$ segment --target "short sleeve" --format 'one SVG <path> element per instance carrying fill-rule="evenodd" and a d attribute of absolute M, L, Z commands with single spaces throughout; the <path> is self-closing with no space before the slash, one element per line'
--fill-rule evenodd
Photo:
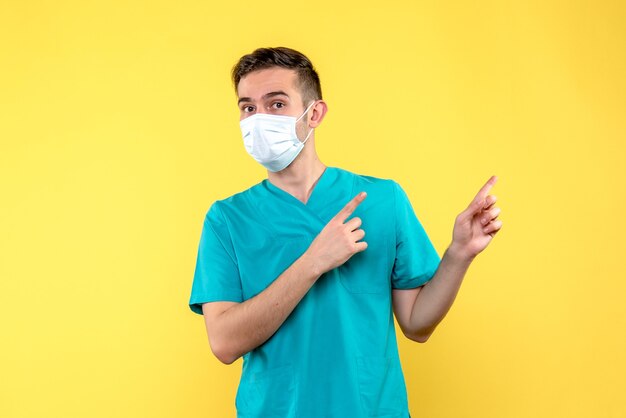
<path fill-rule="evenodd" d="M 203 314 L 201 305 L 206 302 L 223 301 L 243 302 L 240 277 L 230 234 L 222 213 L 216 201 L 211 207 L 205 217 L 199 245 L 189 305 L 192 311 L 199 314 Z"/>
<path fill-rule="evenodd" d="M 392 274 L 392 288 L 401 289 L 409 289 L 418 287 L 429 281 L 434 275 L 441 260 L 437 252 L 416 215 L 406 194 L 399 184 L 394 181 L 395 220 L 396 226 L 396 254 Z"/>

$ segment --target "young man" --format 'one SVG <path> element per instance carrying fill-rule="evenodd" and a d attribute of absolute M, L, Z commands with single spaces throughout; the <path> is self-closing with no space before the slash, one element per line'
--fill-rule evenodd
<path fill-rule="evenodd" d="M 318 75 L 305 55 L 287 48 L 263 48 L 241 58 L 232 71 L 237 93 L 244 146 L 253 158 L 268 169 L 268 178 L 242 192 L 214 203 L 205 216 L 189 306 L 193 312 L 204 315 L 210 346 L 217 358 L 228 365 L 243 356 L 243 370 L 235 402 L 239 417 L 352 418 L 378 416 L 405 418 L 409 416 L 405 383 L 398 355 L 393 312 L 406 338 L 425 343 L 451 307 L 470 262 L 487 246 L 502 225 L 494 196 L 487 195 L 497 178 L 491 177 L 468 207 L 455 220 L 452 242 L 440 259 L 414 212 L 405 192 L 396 182 L 353 173 L 323 164 L 316 154 L 314 129 L 321 124 L 328 108 L 322 97 Z"/>

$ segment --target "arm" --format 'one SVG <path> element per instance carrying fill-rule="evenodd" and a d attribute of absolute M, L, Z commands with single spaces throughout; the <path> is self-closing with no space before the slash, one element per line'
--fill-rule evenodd
<path fill-rule="evenodd" d="M 418 288 L 405 290 L 393 289 L 393 306 L 396 317 L 403 332 L 409 339 L 422 343 L 426 342 L 436 327 L 443 319 L 452 305 L 455 299 L 470 262 L 455 257 L 448 249 L 445 253 L 435 274 L 429 282 Z"/>
<path fill-rule="evenodd" d="M 309 254 L 306 252 L 298 259 L 269 286 L 264 291 L 242 303 L 232 302 L 210 302 L 202 305 L 209 342 L 213 352 L 218 359 L 226 364 L 230 364 L 245 353 L 250 351 L 263 343 L 273 335 L 320 276 L 315 270 L 313 262 Z"/>
<path fill-rule="evenodd" d="M 479 192 L 468 208 L 456 217 L 453 235 L 453 242 L 446 251 L 436 272 L 432 279 L 420 288 L 405 290 L 393 289 L 393 305 L 397 320 L 404 334 L 409 338 L 418 342 L 426 342 L 437 326 L 443 319 L 449 310 L 456 297 L 464 277 L 471 263 L 478 254 L 485 249 L 502 226 L 502 222 L 496 219 L 500 212 L 499 208 L 493 206 L 496 200 L 495 196 L 486 195 L 497 179 L 493 176 Z"/>
<path fill-rule="evenodd" d="M 360 229 L 361 221 L 356 217 L 344 222 L 365 198 L 365 193 L 361 193 L 353 199 L 330 221 L 313 241 L 305 253 L 288 268 L 267 288 L 255 296 L 241 303 L 233 302 L 210 302 L 202 305 L 209 342 L 213 352 L 220 361 L 228 364 L 267 341 L 280 327 L 308 291 L 322 274 L 344 263 L 353 255 L 368 248 L 366 242 L 360 241 L 364 236 L 364 231 Z"/>

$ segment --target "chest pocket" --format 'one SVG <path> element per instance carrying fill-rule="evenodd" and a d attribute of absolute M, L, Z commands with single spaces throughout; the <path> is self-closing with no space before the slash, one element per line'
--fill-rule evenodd
<path fill-rule="evenodd" d="M 385 225 L 370 223 L 364 214 L 362 218 L 363 222 L 362 227 L 366 233 L 363 240 L 369 245 L 365 250 L 355 254 L 345 263 L 337 268 L 339 275 L 340 281 L 346 290 L 352 293 L 381 293 L 388 292 L 391 286 L 390 278 L 391 273 L 390 258 L 390 251 L 391 237 Z"/>

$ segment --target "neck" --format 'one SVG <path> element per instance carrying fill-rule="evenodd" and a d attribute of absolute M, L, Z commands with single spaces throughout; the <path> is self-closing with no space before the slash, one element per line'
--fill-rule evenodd
<path fill-rule="evenodd" d="M 312 146 L 307 150 L 306 145 L 299 156 L 286 168 L 279 172 L 274 172 L 268 171 L 268 180 L 274 185 L 287 192 L 302 202 L 306 204 L 316 183 L 326 168 L 326 166 L 320 161 Z M 313 152 L 304 152 L 312 149 Z"/>

